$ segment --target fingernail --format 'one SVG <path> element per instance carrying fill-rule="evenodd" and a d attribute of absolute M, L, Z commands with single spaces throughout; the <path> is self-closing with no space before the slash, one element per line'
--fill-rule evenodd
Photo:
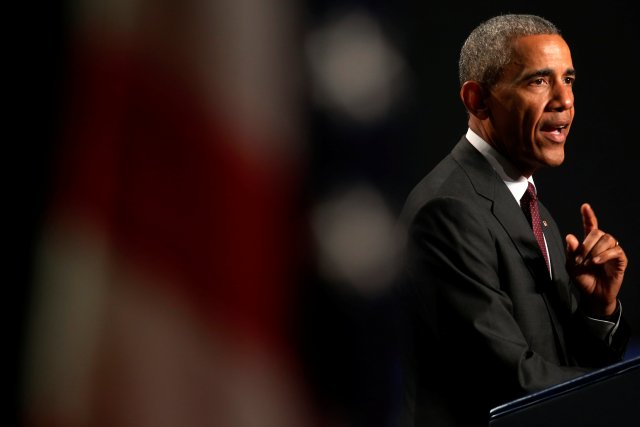
<path fill-rule="evenodd" d="M 581 256 L 576 256 L 575 261 L 576 264 L 581 264 L 583 259 Z"/>

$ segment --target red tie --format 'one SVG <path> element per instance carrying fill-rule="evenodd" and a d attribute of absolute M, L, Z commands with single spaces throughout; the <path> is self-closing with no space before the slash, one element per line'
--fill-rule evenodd
<path fill-rule="evenodd" d="M 550 264 L 545 244 L 538 208 L 537 198 L 535 189 L 531 182 L 529 182 L 527 190 L 521 199 L 521 207 L 533 230 L 533 232 L 545 260 L 547 267 L 550 272 Z"/>

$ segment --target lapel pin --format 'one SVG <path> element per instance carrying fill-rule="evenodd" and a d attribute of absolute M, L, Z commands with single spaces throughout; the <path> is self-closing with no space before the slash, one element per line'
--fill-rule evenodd
<path fill-rule="evenodd" d="M 546 220 L 543 220 L 542 222 L 544 227 L 547 227 L 548 225 Z"/>

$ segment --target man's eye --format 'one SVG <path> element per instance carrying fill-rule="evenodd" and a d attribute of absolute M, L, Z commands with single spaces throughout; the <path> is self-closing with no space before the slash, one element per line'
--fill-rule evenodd
<path fill-rule="evenodd" d="M 532 81 L 533 86 L 534 85 L 539 86 L 545 84 L 545 80 L 542 78 L 538 78 Z"/>
<path fill-rule="evenodd" d="M 565 77 L 564 79 L 564 83 L 568 85 L 573 85 L 575 80 L 574 78 L 570 77 Z"/>

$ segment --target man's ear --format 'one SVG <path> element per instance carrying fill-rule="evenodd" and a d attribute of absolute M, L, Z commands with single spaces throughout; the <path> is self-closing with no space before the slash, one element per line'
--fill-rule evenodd
<path fill-rule="evenodd" d="M 460 90 L 460 96 L 465 107 L 470 114 L 481 120 L 488 118 L 488 107 L 485 102 L 488 95 L 487 91 L 483 85 L 476 81 L 466 81 L 462 86 Z"/>

